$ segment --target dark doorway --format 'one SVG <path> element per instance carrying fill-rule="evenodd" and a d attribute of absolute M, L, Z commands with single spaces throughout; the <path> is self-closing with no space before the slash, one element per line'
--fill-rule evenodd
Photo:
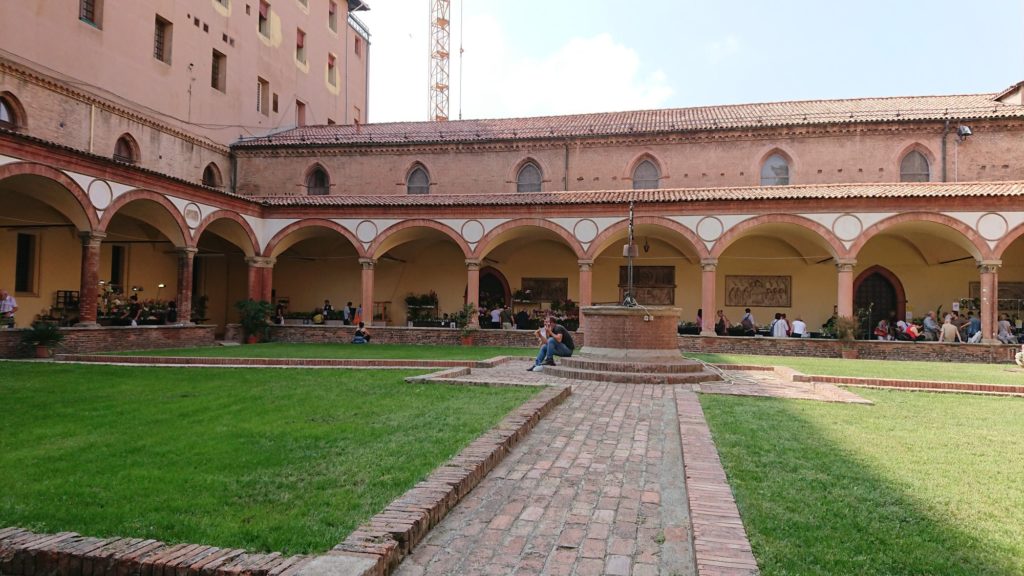
<path fill-rule="evenodd" d="M 896 277 L 889 270 L 875 265 L 861 273 L 855 281 L 855 287 L 854 308 L 855 312 L 871 310 L 867 326 L 863 326 L 862 330 L 870 331 L 882 318 L 887 318 L 894 311 L 898 320 L 904 317 L 906 300 L 902 285 Z"/>
<path fill-rule="evenodd" d="M 509 305 L 511 301 L 511 294 L 507 280 L 501 272 L 491 267 L 487 267 L 480 270 L 479 291 L 479 297 L 476 302 L 478 306 L 483 306 L 491 309 L 494 305 L 499 303 L 503 306 Z"/>

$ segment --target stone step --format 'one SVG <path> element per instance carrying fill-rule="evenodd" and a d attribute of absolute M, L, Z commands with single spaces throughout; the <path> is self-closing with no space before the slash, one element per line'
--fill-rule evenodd
<path fill-rule="evenodd" d="M 700 372 L 705 369 L 701 363 L 680 357 L 677 361 L 660 362 L 640 361 L 622 361 L 583 357 L 560 358 L 560 364 L 565 367 L 583 370 L 634 373 L 688 373 Z"/>
<path fill-rule="evenodd" d="M 720 381 L 721 377 L 715 373 L 705 371 L 680 373 L 650 372 L 624 372 L 578 369 L 563 365 L 556 366 L 545 366 L 543 371 L 545 375 L 574 380 L 585 380 L 629 384 L 694 384 L 703 382 Z"/>

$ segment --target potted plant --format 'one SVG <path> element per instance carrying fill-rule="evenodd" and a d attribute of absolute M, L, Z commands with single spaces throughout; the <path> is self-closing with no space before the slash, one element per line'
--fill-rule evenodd
<path fill-rule="evenodd" d="M 34 322 L 30 328 L 23 332 L 21 341 L 23 346 L 27 349 L 33 351 L 36 358 L 49 358 L 51 349 L 63 340 L 65 335 L 61 333 L 58 327 L 55 323 L 47 322 Z"/>
<path fill-rule="evenodd" d="M 261 339 L 267 340 L 270 325 L 269 318 L 273 310 L 271 303 L 264 301 L 258 301 L 251 299 L 236 302 L 236 307 L 240 313 L 240 317 L 239 321 L 244 333 L 245 341 L 250 344 L 258 342 Z"/>
<path fill-rule="evenodd" d="M 460 329 L 461 344 L 465 346 L 469 346 L 473 345 L 473 335 L 476 330 L 471 324 L 471 319 L 479 313 L 474 303 L 471 302 L 466 304 L 456 313 L 452 317 L 456 327 Z"/>
<path fill-rule="evenodd" d="M 841 350 L 842 358 L 847 359 L 854 359 L 858 358 L 858 351 L 854 344 L 856 332 L 859 325 L 858 319 L 848 316 L 839 316 L 835 322 L 835 328 L 837 337 L 841 344 Z"/>

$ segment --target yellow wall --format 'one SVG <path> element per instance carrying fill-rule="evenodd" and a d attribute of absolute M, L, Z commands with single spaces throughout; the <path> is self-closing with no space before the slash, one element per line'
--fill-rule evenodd
<path fill-rule="evenodd" d="M 15 229 L 0 230 L 0 286 L 8 290 L 16 299 L 19 310 L 16 316 L 16 326 L 21 327 L 29 326 L 38 314 L 46 314 L 53 303 L 54 293 L 59 290 L 80 290 L 81 244 L 73 227 L 66 228 L 47 228 L 19 230 Z M 18 232 L 35 234 L 37 238 L 38 262 L 36 273 L 36 290 L 32 293 L 15 293 L 16 248 Z"/>

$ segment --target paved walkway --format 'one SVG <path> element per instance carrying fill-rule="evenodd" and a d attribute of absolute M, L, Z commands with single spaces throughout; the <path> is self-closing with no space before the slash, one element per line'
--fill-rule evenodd
<path fill-rule="evenodd" d="M 478 487 L 435 528 L 395 572 L 401 576 L 449 574 L 545 574 L 680 575 L 757 574 L 756 565 L 692 386 L 636 385 L 572 381 L 573 395 L 535 428 Z M 699 385 L 702 392 L 751 394 L 834 401 L 861 401 L 857 396 L 830 385 L 786 383 L 769 372 L 724 372 L 727 382 Z M 442 379 L 463 382 L 548 383 L 561 386 L 565 381 L 525 370 L 528 361 L 514 361 L 490 369 L 472 369 L 469 374 L 450 374 Z"/>

